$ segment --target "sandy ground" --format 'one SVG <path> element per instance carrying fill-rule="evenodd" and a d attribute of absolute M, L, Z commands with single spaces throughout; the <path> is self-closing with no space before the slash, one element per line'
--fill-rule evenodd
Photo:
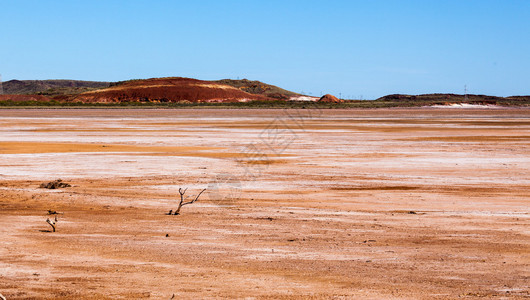
<path fill-rule="evenodd" d="M 239 298 L 244 299 L 445 299 L 464 298 L 526 299 L 530 298 L 530 109 L 449 109 L 423 109 L 341 110 L 128 110 L 124 109 L 0 110 L 0 293 L 10 299 L 171 299 Z M 196 203 L 183 207 L 181 216 L 164 215 L 177 206 L 178 187 L 188 188 L 187 196 L 208 188 Z M 74 186 L 57 190 L 42 189 L 39 184 L 60 178 Z M 56 232 L 49 231 L 47 209 L 59 212 Z"/>

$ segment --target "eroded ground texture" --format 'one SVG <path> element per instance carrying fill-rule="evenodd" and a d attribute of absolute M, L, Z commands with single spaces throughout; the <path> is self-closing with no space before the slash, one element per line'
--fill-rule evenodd
<path fill-rule="evenodd" d="M 528 299 L 530 295 L 530 110 L 516 109 L 430 109 L 346 110 L 115 110 L 0 110 L 0 292 L 8 299 L 171 299 L 247 298 L 267 299 L 441 299 L 467 298 Z M 165 215 L 177 206 L 178 187 L 187 188 L 186 196 L 208 188 L 196 203 L 182 207 L 181 215 Z M 40 189 L 39 184 L 60 178 L 73 186 L 60 189 Z M 48 210 L 59 212 L 56 232 L 45 222 Z"/>

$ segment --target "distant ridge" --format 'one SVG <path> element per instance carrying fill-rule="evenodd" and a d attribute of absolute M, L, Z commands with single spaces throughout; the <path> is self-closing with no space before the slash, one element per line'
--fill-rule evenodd
<path fill-rule="evenodd" d="M 4 83 L 4 94 L 13 95 L 36 95 L 47 96 L 51 100 L 71 102 L 76 101 L 88 102 L 92 103 L 97 102 L 107 103 L 124 102 L 177 102 L 181 101 L 198 102 L 240 102 L 256 100 L 288 100 L 302 95 L 263 82 L 244 79 L 239 80 L 229 79 L 210 81 L 179 77 L 169 77 L 165 78 L 137 79 L 115 82 L 106 82 L 71 80 L 11 80 Z M 23 99 L 34 100 L 36 97 L 10 97 L 14 99 Z M 39 98 L 40 102 L 47 98 Z"/>
<path fill-rule="evenodd" d="M 12 80 L 3 82 L 3 86 L 4 94 L 14 94 L 18 95 L 31 94 L 36 94 L 52 96 L 56 95 L 77 94 L 91 90 L 109 87 L 110 82 L 87 81 L 75 80 Z"/>
<path fill-rule="evenodd" d="M 315 97 L 309 97 L 268 84 L 262 82 L 245 79 L 238 80 L 226 79 L 210 81 L 179 77 L 167 77 L 163 78 L 138 79 L 115 82 L 107 82 L 72 80 L 11 80 L 3 83 L 4 95 L 0 95 L 0 106 L 19 105 L 65 105 L 106 104 L 127 106 L 132 105 L 145 105 L 161 103 L 175 103 L 176 105 L 192 103 L 229 103 L 258 101 L 254 105 L 299 105 L 303 107 L 314 102 L 321 106 L 329 104 L 334 107 L 363 107 L 367 108 L 390 107 L 448 106 L 465 103 L 478 105 L 497 106 L 530 107 L 530 96 L 518 96 L 502 97 L 470 94 L 462 95 L 447 93 L 439 93 L 415 95 L 397 94 L 392 94 L 373 100 L 354 100 L 328 101 L 333 98 L 329 96 L 322 101 Z"/>
<path fill-rule="evenodd" d="M 489 104 L 494 105 L 507 102 L 530 102 L 530 96 L 518 96 L 502 97 L 483 95 L 467 94 L 467 95 L 435 93 L 433 94 L 409 95 L 403 94 L 392 94 L 377 99 L 374 101 L 389 102 L 432 102 L 436 104 L 446 105 L 452 103 L 462 103 L 462 102 L 474 104 Z"/>

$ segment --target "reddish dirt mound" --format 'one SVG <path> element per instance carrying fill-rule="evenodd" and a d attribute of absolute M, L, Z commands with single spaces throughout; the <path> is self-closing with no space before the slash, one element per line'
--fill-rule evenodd
<path fill-rule="evenodd" d="M 243 102 L 253 100 L 267 100 L 268 98 L 264 96 L 251 94 L 240 90 L 234 87 L 209 81 L 205 81 L 188 78 L 178 78 L 158 78 L 142 80 L 134 80 L 118 83 L 108 88 L 100 90 L 83 93 L 75 97 L 75 101 L 90 102 L 100 102 L 104 103 L 115 102 L 182 102 L 186 101 L 195 102 Z"/>
<path fill-rule="evenodd" d="M 30 101 L 36 101 L 43 102 L 50 101 L 50 98 L 40 95 L 13 95 L 9 94 L 7 95 L 0 95 L 0 101 L 5 101 L 9 100 L 17 102 Z"/>
<path fill-rule="evenodd" d="M 342 100 L 341 100 L 334 96 L 330 94 L 327 94 L 323 96 L 318 100 L 318 102 L 335 103 L 340 103 L 344 101 Z"/>

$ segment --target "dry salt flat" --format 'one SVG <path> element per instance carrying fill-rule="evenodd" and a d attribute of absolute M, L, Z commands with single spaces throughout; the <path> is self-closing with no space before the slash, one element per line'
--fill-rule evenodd
<path fill-rule="evenodd" d="M 0 212 L 4 224 L 0 231 L 0 292 L 9 299 L 66 299 L 193 298 L 365 298 L 370 299 L 527 298 L 530 260 L 530 109 L 445 108 L 354 110 L 262 110 L 212 109 L 178 110 L 106 109 L 0 110 Z M 180 216 L 164 215 L 176 206 L 179 187 L 188 188 L 189 196 L 208 189 L 198 202 L 184 207 Z M 51 228 L 45 222 L 47 209 L 60 211 L 57 232 L 45 232 Z M 56 191 L 39 188 L 39 184 L 59 178 L 73 185 Z"/>

